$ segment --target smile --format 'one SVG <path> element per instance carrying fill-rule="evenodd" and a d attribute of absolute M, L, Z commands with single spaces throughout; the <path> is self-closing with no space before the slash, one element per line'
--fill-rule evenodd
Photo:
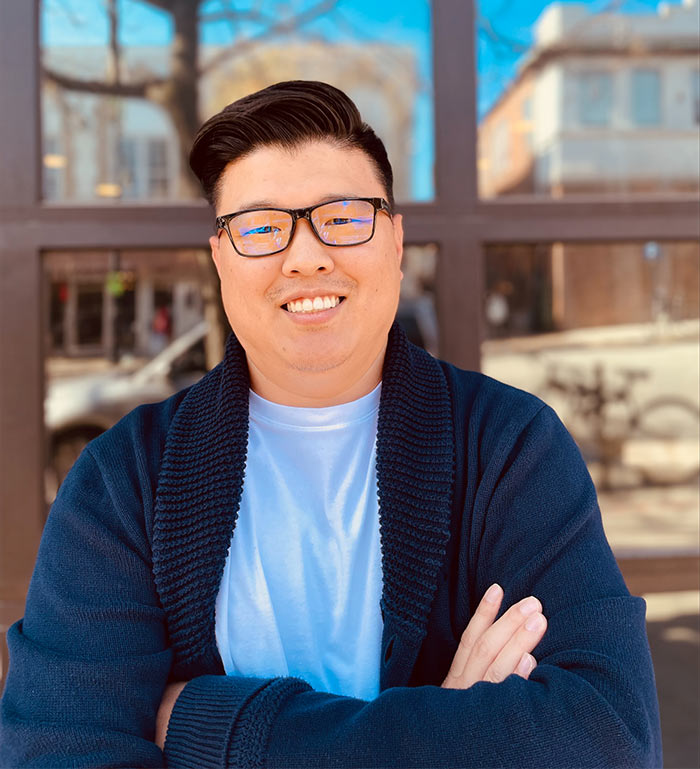
<path fill-rule="evenodd" d="M 339 297 L 334 294 L 329 296 L 317 296 L 313 298 L 308 298 L 292 300 L 282 307 L 291 313 L 313 313 L 333 308 L 343 301 L 345 297 Z"/>

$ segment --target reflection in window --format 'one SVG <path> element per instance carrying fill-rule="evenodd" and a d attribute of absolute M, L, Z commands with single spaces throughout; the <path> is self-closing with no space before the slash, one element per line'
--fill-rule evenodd
<path fill-rule="evenodd" d="M 148 172 L 148 198 L 155 198 L 167 197 L 169 189 L 169 182 L 171 175 L 169 170 L 168 155 L 168 144 L 163 138 L 151 138 L 148 142 L 148 162 L 147 166 Z"/>
<path fill-rule="evenodd" d="M 55 136 L 48 136 L 45 140 L 44 144 L 43 167 L 44 165 L 43 184 L 43 198 L 50 201 L 59 199 L 62 195 L 64 170 L 66 165 L 66 158 L 60 150 L 58 138 Z"/>
<path fill-rule="evenodd" d="M 655 126 L 661 123 L 661 83 L 659 70 L 647 69 L 634 69 L 631 74 L 631 109 L 633 122 L 639 126 Z"/>
<path fill-rule="evenodd" d="M 600 491 L 610 495 L 649 490 L 663 510 L 663 496 L 671 487 L 684 489 L 686 504 L 697 509 L 700 460 L 700 347 L 700 247 L 694 243 L 647 243 L 611 244 L 555 244 L 488 245 L 485 256 L 485 316 L 488 340 L 482 346 L 484 372 L 538 395 L 555 408 L 579 444 Z"/>
<path fill-rule="evenodd" d="M 75 360 L 76 371 L 80 371 L 86 357 L 110 360 L 116 364 L 152 357 L 162 346 L 164 337 L 169 341 L 196 325 L 204 317 L 203 288 L 211 277 L 208 269 L 210 256 L 203 252 L 181 251 L 136 251 L 100 252 L 51 252 L 44 257 L 44 269 L 49 289 L 50 305 L 46 311 L 50 358 L 61 359 L 70 370 L 70 361 Z M 156 322 L 157 313 L 164 308 L 170 317 L 167 325 L 162 311 Z"/>
<path fill-rule="evenodd" d="M 403 278 L 401 284 L 401 293 L 397 319 L 407 333 L 409 340 L 425 349 L 433 355 L 438 355 L 438 328 L 435 304 L 435 278 L 438 254 L 437 246 L 433 244 L 424 245 L 405 245 L 402 262 Z"/>
<path fill-rule="evenodd" d="M 305 0 L 293 3 L 273 0 L 256 12 L 233 3 L 204 2 L 180 3 L 177 14 L 167 10 L 172 4 L 133 0 L 116 3 L 117 17 L 110 23 L 105 3 L 84 3 L 77 0 L 41 0 L 42 67 L 42 122 L 46 155 L 51 137 L 57 137 L 68 177 L 61 187 L 49 181 L 47 191 L 62 200 L 189 199 L 201 196 L 186 160 L 198 124 L 233 100 L 277 81 L 300 78 L 325 80 L 347 91 L 386 143 L 395 172 L 397 200 L 427 200 L 433 197 L 432 65 L 429 0 L 405 0 L 399 7 L 340 0 L 336 3 Z M 112 31 L 120 43 L 114 49 L 107 44 Z"/>
<path fill-rule="evenodd" d="M 76 330 L 77 344 L 84 349 L 92 351 L 100 344 L 102 336 L 103 318 L 103 288 L 102 284 L 86 283 L 76 283 Z"/>
<path fill-rule="evenodd" d="M 478 63 L 479 133 L 479 192 L 483 198 L 516 194 L 539 194 L 556 197 L 577 195 L 668 192 L 697 193 L 699 186 L 700 143 L 696 132 L 687 129 L 700 124 L 700 86 L 697 71 L 699 11 L 697 0 L 675 0 L 657 5 L 632 1 L 518 4 L 518 13 L 504 13 L 500 0 L 479 0 L 476 26 Z M 508 124 L 513 146 L 507 171 L 493 166 L 492 149 L 503 120 Z M 689 99 L 691 67 L 695 72 Z M 520 107 L 528 104 L 528 114 Z"/>
<path fill-rule="evenodd" d="M 613 97 L 613 85 L 611 73 L 606 72 L 582 72 L 578 74 L 579 94 L 579 121 L 585 125 L 597 125 L 604 126 L 609 125 L 611 121 Z"/>
<path fill-rule="evenodd" d="M 491 154 L 491 163 L 493 171 L 496 175 L 501 175 L 509 166 L 511 161 L 510 144 L 510 127 L 508 123 L 503 120 L 496 125 L 494 132 Z"/>
<path fill-rule="evenodd" d="M 131 137 L 123 137 L 120 141 L 119 150 L 120 184 L 123 198 L 129 200 L 139 197 L 138 193 L 137 176 L 139 165 L 137 162 L 137 142 Z"/>

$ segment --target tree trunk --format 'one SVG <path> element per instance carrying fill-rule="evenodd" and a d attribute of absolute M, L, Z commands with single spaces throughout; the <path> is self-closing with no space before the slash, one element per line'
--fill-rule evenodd
<path fill-rule="evenodd" d="M 169 114 L 178 139 L 179 168 L 177 198 L 182 199 L 198 198 L 202 193 L 199 184 L 189 167 L 188 156 L 200 123 L 198 112 L 198 13 L 201 0 L 173 0 L 171 8 L 174 30 L 170 62 L 170 75 L 166 83 L 154 93 L 154 97 Z M 202 290 L 204 317 L 208 320 L 210 328 L 206 343 L 207 366 L 211 368 L 221 360 L 228 328 L 228 322 L 222 307 L 218 277 L 211 257 L 198 258 L 204 283 Z"/>

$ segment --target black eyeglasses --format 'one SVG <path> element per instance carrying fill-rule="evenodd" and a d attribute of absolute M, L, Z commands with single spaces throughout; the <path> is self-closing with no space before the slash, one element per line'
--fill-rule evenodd
<path fill-rule="evenodd" d="M 351 198 L 331 201 L 305 208 L 293 209 L 275 209 L 265 208 L 245 210 L 217 217 L 216 222 L 217 231 L 225 230 L 236 252 L 241 256 L 252 257 L 273 255 L 286 249 L 292 239 L 298 219 L 307 219 L 319 241 L 330 246 L 347 246 L 358 245 L 368 242 L 374 235 L 377 211 L 382 211 L 391 217 L 390 205 L 382 198 Z"/>

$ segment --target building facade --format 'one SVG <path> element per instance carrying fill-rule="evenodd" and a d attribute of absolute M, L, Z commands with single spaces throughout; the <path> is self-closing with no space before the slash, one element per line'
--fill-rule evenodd
<path fill-rule="evenodd" d="M 527 195 L 551 199 L 579 196 L 621 195 L 630 199 L 643 196 L 697 193 L 700 188 L 700 24 L 698 0 L 687 0 L 680 6 L 660 5 L 656 12 L 634 15 L 611 12 L 592 14 L 586 4 L 549 5 L 534 27 L 534 43 L 520 68 L 517 76 L 484 118 L 479 129 L 479 180 L 482 197 L 499 198 Z M 523 245 L 517 254 L 492 244 L 487 291 L 509 302 L 509 323 L 492 324 L 491 334 L 497 336 L 620 324 L 697 319 L 700 251 L 696 243 L 650 242 L 577 245 L 557 242 L 544 247 Z"/>

